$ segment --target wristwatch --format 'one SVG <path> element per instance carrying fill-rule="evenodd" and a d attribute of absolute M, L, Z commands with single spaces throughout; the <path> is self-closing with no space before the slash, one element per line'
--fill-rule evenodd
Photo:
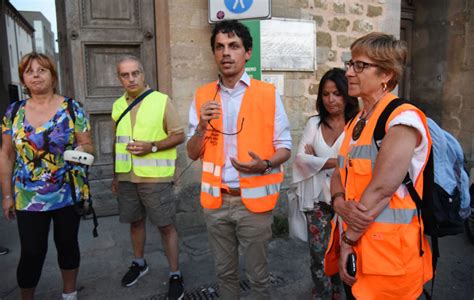
<path fill-rule="evenodd" d="M 152 153 L 156 153 L 158 150 L 158 149 L 157 145 L 153 142 L 151 144 L 152 148 L 151 146 L 151 151 Z"/>
<path fill-rule="evenodd" d="M 266 175 L 271 173 L 272 169 L 272 165 L 270 160 L 264 160 L 264 161 L 266 164 L 267 165 L 264 171 L 262 171 L 264 172 L 262 173 Z"/>

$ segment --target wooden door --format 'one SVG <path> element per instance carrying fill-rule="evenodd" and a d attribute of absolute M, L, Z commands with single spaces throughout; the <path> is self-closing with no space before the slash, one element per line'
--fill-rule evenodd
<path fill-rule="evenodd" d="M 399 82 L 399 96 L 407 99 L 411 99 L 411 80 L 412 64 L 411 62 L 413 38 L 413 29 L 415 13 L 415 8 L 412 0 L 403 0 L 401 10 L 400 35 L 400 39 L 406 42 L 408 51 L 407 56 L 405 68 L 403 76 Z"/>
<path fill-rule="evenodd" d="M 90 118 L 96 152 L 94 165 L 90 171 L 92 190 L 99 213 L 108 214 L 115 210 L 116 204 L 113 200 L 110 204 L 110 181 L 113 174 L 112 165 L 112 151 L 114 140 L 111 119 L 111 110 L 114 100 L 122 95 L 124 91 L 117 78 L 116 71 L 116 63 L 122 55 L 131 54 L 140 58 L 144 63 L 145 78 L 151 87 L 156 88 L 156 66 L 154 8 L 154 2 L 150 0 L 56 0 L 56 7 L 58 19 L 58 30 L 60 50 L 61 77 L 63 84 L 62 93 L 82 102 Z M 101 206 L 109 207 L 101 212 Z"/>

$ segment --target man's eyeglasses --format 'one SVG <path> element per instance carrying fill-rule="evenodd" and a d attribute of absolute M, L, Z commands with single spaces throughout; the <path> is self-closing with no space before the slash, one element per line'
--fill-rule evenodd
<path fill-rule="evenodd" d="M 120 73 L 119 75 L 122 79 L 127 80 L 129 80 L 131 78 L 136 78 L 143 72 L 139 70 L 135 70 L 137 71 L 134 71 L 130 73 Z"/>
<path fill-rule="evenodd" d="M 234 133 L 226 133 L 221 131 L 217 129 L 211 124 L 211 120 L 208 121 L 208 123 L 213 130 L 221 134 L 226 135 L 235 135 L 239 134 L 242 131 L 243 127 L 244 119 L 243 117 L 240 125 L 240 129 L 236 130 L 238 131 Z M 217 94 L 220 90 L 220 85 L 217 85 L 216 93 L 215 93 L 213 98 L 212 101 L 215 101 Z"/>
<path fill-rule="evenodd" d="M 356 61 L 348 60 L 350 61 L 345 61 L 344 63 L 346 70 L 347 70 L 352 67 L 355 72 L 358 73 L 362 73 L 365 68 L 370 67 L 378 67 L 378 65 L 376 64 L 369 63 L 362 61 Z"/>

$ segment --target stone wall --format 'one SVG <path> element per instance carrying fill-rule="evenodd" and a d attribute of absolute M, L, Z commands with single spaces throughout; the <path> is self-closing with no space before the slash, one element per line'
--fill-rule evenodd
<path fill-rule="evenodd" d="M 474 2 L 467 0 L 438 1 L 420 0 L 414 2 L 416 10 L 414 29 L 414 43 L 412 60 L 413 64 L 411 98 L 420 103 L 430 117 L 438 121 L 441 126 L 456 136 L 461 143 L 468 162 L 468 168 L 473 167 L 474 157 L 474 120 L 472 116 L 474 112 L 474 87 L 473 83 L 474 75 L 474 22 L 472 17 L 474 13 Z"/>
<path fill-rule="evenodd" d="M 342 67 L 344 60 L 350 59 L 349 47 L 353 40 L 371 31 L 385 31 L 398 36 L 400 25 L 400 0 L 362 0 L 357 1 L 327 0 L 272 0 L 272 16 L 280 18 L 315 20 L 317 25 L 316 35 L 317 47 L 317 69 L 312 72 L 275 72 L 284 75 L 284 94 L 282 98 L 290 121 L 293 140 L 293 154 L 294 154 L 307 118 L 314 113 L 319 80 L 326 71 L 333 67 Z M 163 6 L 157 5 L 157 18 L 169 18 L 169 26 L 164 35 L 168 35 L 169 50 L 163 48 L 164 56 L 169 55 L 169 61 L 164 63 L 166 71 L 159 79 L 159 85 L 171 91 L 170 93 L 176 104 L 183 123 L 187 129 L 188 111 L 192 101 L 194 90 L 199 86 L 217 78 L 217 70 L 214 63 L 209 41 L 212 27 L 207 23 L 207 0 L 194 1 L 174 0 Z M 202 224 L 202 216 L 194 212 L 199 206 L 198 196 L 200 176 L 200 162 L 195 162 L 179 181 L 175 189 L 176 197 L 180 199 L 178 222 L 185 222 L 182 227 L 193 228 Z M 185 146 L 179 146 L 178 174 L 190 164 L 190 160 L 186 157 Z M 286 214 L 286 195 L 282 192 L 282 199 L 277 213 Z M 291 160 L 286 167 L 286 178 L 283 189 L 289 186 Z M 165 46 L 158 45 L 158 51 Z"/>
<path fill-rule="evenodd" d="M 285 72 L 285 93 L 283 100 L 292 125 L 293 146 L 295 150 L 298 143 L 307 118 L 315 113 L 315 105 L 320 79 L 325 72 L 331 68 L 336 67 L 343 68 L 343 62 L 350 59 L 350 46 L 353 41 L 364 34 L 374 31 L 383 31 L 398 36 L 400 25 L 400 1 L 370 0 L 361 1 L 321 0 L 306 1 L 302 0 L 272 0 L 273 17 L 310 19 L 316 21 L 316 51 L 317 69 L 313 72 Z"/>

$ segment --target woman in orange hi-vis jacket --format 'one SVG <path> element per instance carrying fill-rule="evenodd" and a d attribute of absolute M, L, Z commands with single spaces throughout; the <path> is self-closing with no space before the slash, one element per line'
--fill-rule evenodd
<path fill-rule="evenodd" d="M 338 255 L 338 267 L 340 276 L 344 282 L 352 287 L 352 293 L 356 299 L 416 299 L 422 292 L 423 284 L 432 277 L 431 252 L 427 240 L 422 233 L 422 221 L 417 219 L 416 206 L 403 182 L 407 172 L 414 183 L 415 188 L 421 196 L 423 183 L 423 170 L 428 160 L 431 144 L 425 115 L 413 105 L 403 104 L 397 107 L 389 117 L 385 127 L 385 135 L 380 144 L 376 145 L 373 136 L 376 122 L 387 105 L 397 97 L 391 93 L 401 77 L 407 51 L 404 44 L 390 35 L 379 33 L 371 33 L 356 40 L 351 46 L 352 59 L 346 62 L 346 74 L 349 84 L 349 95 L 360 97 L 364 105 L 362 110 L 348 126 L 338 157 L 338 164 L 331 181 L 331 193 L 334 210 L 343 220 L 342 226 L 336 226 L 333 231 L 326 256 L 326 272 L 334 267 L 329 264 L 335 261 L 333 254 Z M 346 265 L 350 253 L 356 254 L 356 273 L 353 277 L 347 272 Z"/>

